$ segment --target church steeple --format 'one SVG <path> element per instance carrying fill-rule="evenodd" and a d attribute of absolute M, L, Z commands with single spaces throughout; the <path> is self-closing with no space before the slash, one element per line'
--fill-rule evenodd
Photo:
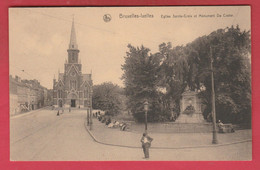
<path fill-rule="evenodd" d="M 78 47 L 76 39 L 76 35 L 74 23 L 74 15 L 73 17 L 72 25 L 71 32 L 70 41 L 69 45 L 69 49 L 78 49 Z"/>
<path fill-rule="evenodd" d="M 74 16 L 73 18 L 71 30 L 70 40 L 68 52 L 68 64 L 78 64 L 78 54 L 79 52 L 77 43 L 76 38 L 76 33 L 74 23 Z"/>

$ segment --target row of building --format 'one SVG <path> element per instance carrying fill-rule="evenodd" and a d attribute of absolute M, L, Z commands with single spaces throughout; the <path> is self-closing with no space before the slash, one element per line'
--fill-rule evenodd
<path fill-rule="evenodd" d="M 41 85 L 38 80 L 29 80 L 23 79 L 23 81 L 20 77 L 16 76 L 14 77 L 10 75 L 9 80 L 10 101 L 10 114 L 13 115 L 19 113 L 37 109 L 46 106 L 51 105 L 53 101 L 52 100 L 52 94 L 53 94 L 52 90 L 49 90 Z"/>

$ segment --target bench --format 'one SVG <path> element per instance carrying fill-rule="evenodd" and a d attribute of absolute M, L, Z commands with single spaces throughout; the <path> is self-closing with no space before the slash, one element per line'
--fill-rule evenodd
<path fill-rule="evenodd" d="M 219 132 L 220 133 L 231 133 L 235 132 L 234 128 L 232 124 L 221 124 L 223 125 L 218 124 Z"/>

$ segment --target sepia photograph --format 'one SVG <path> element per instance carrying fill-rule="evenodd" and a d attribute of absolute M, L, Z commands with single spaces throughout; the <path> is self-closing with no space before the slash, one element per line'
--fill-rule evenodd
<path fill-rule="evenodd" d="M 251 6 L 241 6 L 184 6 L 124 7 L 12 7 L 8 9 L 9 47 L 9 95 L 10 139 L 10 161 L 252 161 L 252 134 L 251 43 Z"/>

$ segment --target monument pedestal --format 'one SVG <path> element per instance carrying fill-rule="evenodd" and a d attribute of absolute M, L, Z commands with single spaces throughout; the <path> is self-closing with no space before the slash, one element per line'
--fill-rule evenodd
<path fill-rule="evenodd" d="M 178 123 L 205 123 L 206 121 L 204 119 L 202 114 L 200 113 L 195 113 L 191 115 L 183 114 L 180 115 L 175 122 Z"/>

